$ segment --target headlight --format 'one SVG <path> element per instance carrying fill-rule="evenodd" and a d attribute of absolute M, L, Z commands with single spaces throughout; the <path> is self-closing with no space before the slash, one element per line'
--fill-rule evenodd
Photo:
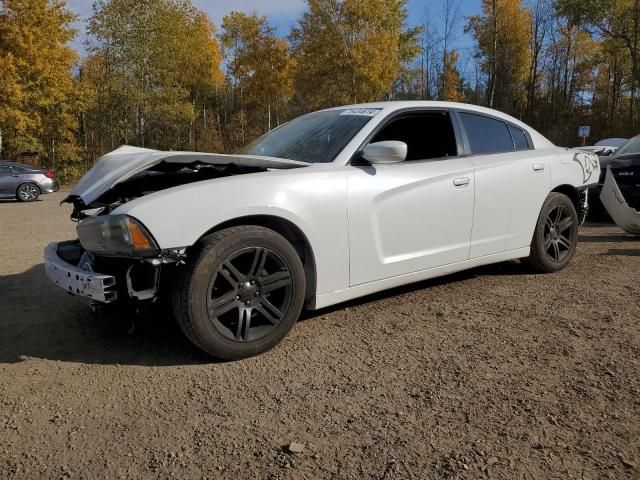
<path fill-rule="evenodd" d="M 119 215 L 106 215 L 82 222 L 77 227 L 78 237 L 83 247 L 88 251 L 114 256 L 149 256 L 159 253 L 159 248 L 150 233 L 134 218 L 121 214 Z"/>

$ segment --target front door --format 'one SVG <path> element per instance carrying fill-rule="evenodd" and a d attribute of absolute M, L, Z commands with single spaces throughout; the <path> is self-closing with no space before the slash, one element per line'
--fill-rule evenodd
<path fill-rule="evenodd" d="M 13 171 L 11 167 L 7 165 L 0 165 L 0 195 L 15 195 L 18 184 L 19 179 L 19 175 Z"/>
<path fill-rule="evenodd" d="M 408 146 L 408 157 L 404 162 L 388 165 L 352 166 L 349 175 L 349 200 L 350 285 L 353 286 L 463 261 L 469 258 L 470 238 L 472 226 L 474 198 L 474 169 L 469 159 L 457 156 L 457 142 L 448 114 L 444 111 L 403 114 L 387 123 L 372 139 L 370 143 L 386 140 L 404 141 Z"/>

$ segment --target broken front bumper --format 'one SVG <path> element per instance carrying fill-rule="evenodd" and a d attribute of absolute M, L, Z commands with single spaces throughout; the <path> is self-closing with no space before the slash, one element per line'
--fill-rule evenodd
<path fill-rule="evenodd" d="M 97 273 L 81 269 L 67 262 L 58 255 L 58 243 L 52 243 L 46 247 L 44 254 L 44 261 L 46 273 L 49 279 L 57 285 L 72 294 L 84 297 L 98 302 L 109 303 L 117 300 L 116 281 L 114 276 Z"/>

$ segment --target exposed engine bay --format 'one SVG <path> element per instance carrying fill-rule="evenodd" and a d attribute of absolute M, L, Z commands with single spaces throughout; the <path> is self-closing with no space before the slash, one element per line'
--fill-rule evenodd
<path fill-rule="evenodd" d="M 78 230 L 96 219 L 109 214 L 122 205 L 141 197 L 178 186 L 231 176 L 263 172 L 272 169 L 298 168 L 308 164 L 289 160 L 243 155 L 228 155 L 191 152 L 164 152 L 127 146 L 123 146 L 101 158 L 86 176 L 82 178 L 63 202 L 73 203 L 72 220 L 79 223 Z M 101 304 L 116 302 L 152 303 L 161 295 L 160 290 L 170 285 L 178 267 L 186 261 L 187 249 L 158 250 L 143 258 L 101 254 L 87 250 L 78 240 L 58 243 L 55 252 L 48 252 L 52 258 L 56 256 L 73 268 L 75 275 L 62 275 L 52 270 L 49 274 L 61 286 L 73 294 L 83 295 Z M 101 284 L 100 290 L 91 284 L 90 277 Z"/>
<path fill-rule="evenodd" d="M 72 194 L 64 200 L 73 203 L 74 209 L 71 215 L 72 219 L 78 221 L 94 216 L 108 214 L 121 205 L 140 197 L 159 191 L 186 184 L 224 177 L 265 171 L 265 168 L 232 164 L 218 165 L 196 162 L 190 164 L 162 162 L 117 184 L 88 205 L 85 204 L 81 197 Z"/>

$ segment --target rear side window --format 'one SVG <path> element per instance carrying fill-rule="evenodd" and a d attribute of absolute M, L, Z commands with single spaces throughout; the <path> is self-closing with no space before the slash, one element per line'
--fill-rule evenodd
<path fill-rule="evenodd" d="M 507 152 L 514 150 L 514 143 L 506 123 L 502 121 L 479 115 L 461 112 L 460 117 L 468 138 L 470 145 L 472 154 L 485 154 Z"/>
<path fill-rule="evenodd" d="M 512 125 L 509 125 L 509 130 L 511 134 L 516 150 L 527 150 L 530 148 L 528 140 L 525 132 L 521 129 Z"/>
<path fill-rule="evenodd" d="M 10 167 L 6 165 L 0 165 L 0 175 L 8 175 L 12 173 Z"/>

